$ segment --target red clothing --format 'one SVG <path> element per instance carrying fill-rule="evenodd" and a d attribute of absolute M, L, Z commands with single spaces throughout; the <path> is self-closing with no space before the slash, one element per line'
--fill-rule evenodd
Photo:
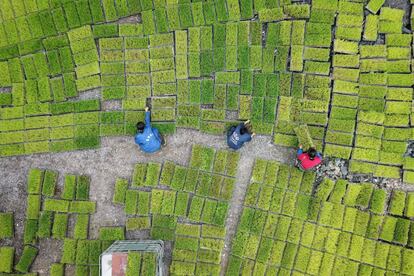
<path fill-rule="evenodd" d="M 312 161 L 309 157 L 308 153 L 304 152 L 306 153 L 299 154 L 297 158 L 298 158 L 300 167 L 304 170 L 308 170 L 313 168 L 319 165 L 322 161 L 322 160 L 319 156 L 315 156 L 315 157 Z"/>

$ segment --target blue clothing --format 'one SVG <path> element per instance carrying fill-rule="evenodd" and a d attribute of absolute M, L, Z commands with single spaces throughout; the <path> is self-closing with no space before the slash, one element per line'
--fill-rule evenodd
<path fill-rule="evenodd" d="M 153 128 L 151 126 L 150 117 L 150 113 L 148 110 L 145 115 L 145 127 L 143 132 L 141 133 L 137 133 L 135 137 L 135 142 L 141 149 L 143 151 L 147 153 L 152 153 L 157 151 L 160 150 L 161 146 L 161 140 L 162 142 L 161 136 L 158 130 L 159 129 Z"/>
<path fill-rule="evenodd" d="M 227 134 L 227 142 L 229 147 L 236 150 L 241 148 L 245 142 L 249 142 L 252 138 L 251 134 L 247 132 L 243 134 L 240 133 L 240 131 L 244 126 L 243 122 L 236 127 L 232 127 Z"/>
<path fill-rule="evenodd" d="M 298 148 L 297 152 L 297 156 L 301 155 L 303 153 L 303 149 L 302 148 Z M 316 156 L 320 158 L 322 158 L 321 154 L 318 152 L 317 152 Z"/>

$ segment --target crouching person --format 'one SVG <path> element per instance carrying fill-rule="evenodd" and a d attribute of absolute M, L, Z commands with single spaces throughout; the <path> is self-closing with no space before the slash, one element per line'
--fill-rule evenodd
<path fill-rule="evenodd" d="M 240 123 L 239 125 L 235 126 L 233 126 L 228 130 L 227 135 L 227 143 L 230 148 L 237 150 L 241 148 L 244 144 L 245 143 L 251 141 L 252 137 L 256 135 L 255 134 L 252 130 L 252 126 L 249 120 L 244 123 Z"/>
<path fill-rule="evenodd" d="M 297 158 L 296 163 L 295 165 L 300 169 L 305 171 L 314 169 L 322 163 L 322 157 L 320 153 L 316 151 L 316 149 L 312 147 L 308 149 L 308 150 L 304 152 L 302 146 L 303 145 L 300 145 L 298 150 L 297 151 Z"/>
<path fill-rule="evenodd" d="M 157 128 L 151 127 L 150 117 L 151 113 L 148 107 L 145 108 L 145 122 L 137 122 L 137 133 L 135 136 L 135 142 L 140 148 L 140 149 L 146 153 L 153 153 L 161 149 L 161 146 L 165 146 L 166 144 L 164 137 L 160 134 Z"/>

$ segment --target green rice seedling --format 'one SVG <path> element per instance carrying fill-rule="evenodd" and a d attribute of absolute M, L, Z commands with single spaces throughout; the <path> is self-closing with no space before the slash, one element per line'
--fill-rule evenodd
<path fill-rule="evenodd" d="M 36 242 L 36 234 L 38 230 L 38 220 L 27 219 L 25 223 L 24 230 L 24 235 L 23 239 L 25 244 L 35 244 Z"/>
<path fill-rule="evenodd" d="M 228 152 L 227 156 L 226 175 L 233 177 L 235 177 L 237 172 L 238 164 L 240 157 L 239 153 L 233 152 Z"/>
<path fill-rule="evenodd" d="M 149 192 L 143 192 L 139 191 L 138 193 L 138 197 L 137 212 L 136 212 L 137 214 L 146 215 L 149 213 L 150 209 L 150 196 L 151 196 Z"/>
<path fill-rule="evenodd" d="M 125 240 L 125 229 L 122 227 L 101 227 L 99 231 L 99 239 L 105 241 Z"/>
<path fill-rule="evenodd" d="M 308 248 L 300 246 L 298 250 L 297 256 L 297 260 L 294 265 L 294 269 L 295 269 L 302 272 L 306 272 L 306 268 L 308 267 L 308 263 L 310 258 L 311 250 Z"/>
<path fill-rule="evenodd" d="M 412 204 L 414 199 L 414 194 L 412 192 L 408 192 L 410 193 L 407 193 L 407 203 L 405 207 L 404 214 L 406 216 L 410 218 L 414 216 L 414 205 Z"/>
<path fill-rule="evenodd" d="M 78 240 L 65 238 L 64 240 L 63 247 L 63 251 L 62 255 L 61 262 L 65 264 L 75 264 L 76 258 L 76 253 L 77 241 Z"/>
<path fill-rule="evenodd" d="M 368 212 L 366 212 L 358 210 L 357 212 L 357 216 L 355 222 L 354 229 L 353 233 L 358 235 L 365 236 L 366 233 L 369 220 L 370 217 Z"/>
<path fill-rule="evenodd" d="M 382 189 L 374 189 L 372 195 L 371 203 L 370 206 L 370 210 L 375 213 L 378 214 L 382 214 L 384 211 L 386 203 L 387 195 L 386 191 Z"/>
<path fill-rule="evenodd" d="M 371 199 L 371 198 L 373 191 L 373 185 L 370 183 L 365 183 L 361 185 L 361 189 L 356 199 L 356 206 L 358 206 L 362 208 L 367 208 Z"/>
<path fill-rule="evenodd" d="M 374 260 L 374 263 L 378 265 L 378 266 L 382 268 L 386 268 L 387 262 L 387 258 L 389 254 L 390 246 L 389 244 L 383 243 L 378 243 L 376 249 Z"/>
<path fill-rule="evenodd" d="M 147 169 L 147 164 L 141 163 L 139 163 L 135 165 L 134 171 L 132 179 L 132 186 L 140 186 L 144 185 L 145 177 Z"/>
<path fill-rule="evenodd" d="M 88 264 L 89 260 L 89 241 L 87 240 L 79 240 L 77 241 L 76 254 L 76 261 L 75 261 L 77 265 L 83 265 Z"/>
<path fill-rule="evenodd" d="M 351 240 L 349 256 L 352 259 L 357 261 L 361 260 L 363 247 L 364 243 L 364 238 L 360 236 L 356 235 L 352 235 L 352 240 Z"/>
<path fill-rule="evenodd" d="M 151 227 L 150 218 L 148 217 L 139 217 L 137 218 L 128 218 L 126 224 L 126 230 L 128 231 L 132 231 L 139 230 L 148 229 Z"/>
<path fill-rule="evenodd" d="M 55 189 L 58 175 L 56 172 L 48 170 L 46 170 L 44 176 L 42 190 L 42 194 L 46 196 L 53 196 L 55 193 Z"/>
<path fill-rule="evenodd" d="M 191 220 L 199 221 L 202 213 L 202 211 L 204 204 L 204 199 L 200 197 L 196 196 L 194 196 L 191 201 L 191 203 L 190 210 L 188 216 Z"/>
<path fill-rule="evenodd" d="M 339 235 L 337 249 L 337 255 L 342 256 L 344 257 L 348 255 L 348 251 L 352 235 L 350 233 L 342 232 Z"/>
<path fill-rule="evenodd" d="M 221 225 L 222 227 L 225 223 L 229 207 L 229 204 L 226 202 L 218 201 L 216 211 L 215 211 L 213 219 L 212 224 Z"/>
<path fill-rule="evenodd" d="M 381 233 L 380 234 L 380 238 L 386 241 L 392 241 L 394 236 L 394 233 L 397 222 L 397 218 L 389 216 L 387 216 L 386 218 L 385 216 L 384 222 Z"/>
<path fill-rule="evenodd" d="M 96 209 L 96 202 L 88 201 L 73 201 L 70 203 L 70 207 L 69 210 L 71 213 L 90 214 L 95 213 Z"/>
<path fill-rule="evenodd" d="M 336 252 L 337 243 L 338 241 L 339 235 L 341 232 L 341 231 L 334 229 L 329 229 L 328 232 L 327 237 L 324 248 L 328 253 L 332 253 Z"/>
<path fill-rule="evenodd" d="M 370 0 L 367 6 L 366 7 L 371 13 L 376 14 L 380 9 L 384 3 L 386 1 L 382 0 Z"/>
<path fill-rule="evenodd" d="M 328 179 L 323 179 L 325 180 L 321 182 L 317 188 L 315 195 L 318 200 L 322 201 L 326 201 L 328 198 L 334 187 L 335 183 L 332 181 Z"/>
<path fill-rule="evenodd" d="M 320 268 L 319 273 L 329 275 L 331 272 L 333 268 L 334 264 L 334 255 L 328 254 L 324 254 L 322 259 Z"/>
<path fill-rule="evenodd" d="M 202 170 L 207 171 L 211 171 L 212 167 L 212 165 L 215 153 L 215 150 L 211 148 L 205 147 L 199 145 L 195 145 L 193 148 L 190 162 L 190 166 L 193 167 L 199 168 Z"/>
<path fill-rule="evenodd" d="M 391 245 L 389 251 L 387 263 L 387 269 L 389 269 L 400 270 L 401 262 L 401 249 L 403 249 L 399 246 L 397 246 Z"/>
<path fill-rule="evenodd" d="M 154 213 L 161 213 L 162 207 L 162 202 L 163 194 L 164 194 L 163 190 L 153 189 L 151 195 L 151 212 Z M 136 203 L 135 205 L 131 204 L 131 206 L 136 206 Z M 128 195 L 127 193 L 127 197 L 128 199 Z"/>
<path fill-rule="evenodd" d="M 65 175 L 64 186 L 64 188 L 61 196 L 63 200 L 64 199 L 71 200 L 75 198 L 76 184 L 76 176 L 72 175 Z"/>
<path fill-rule="evenodd" d="M 59 276 L 64 275 L 64 264 L 57 263 L 53 263 L 50 268 L 50 275 L 53 276 Z"/>
<path fill-rule="evenodd" d="M 296 200 L 297 194 L 293 192 L 287 191 L 284 198 L 282 208 L 282 214 L 293 216 L 295 209 Z"/>
<path fill-rule="evenodd" d="M 0 239 L 11 238 L 14 236 L 14 224 L 13 213 L 0 213 Z"/>
<path fill-rule="evenodd" d="M 176 197 L 176 192 L 168 191 L 164 191 L 163 195 L 163 199 L 162 204 L 161 213 L 167 215 L 171 215 L 174 213 L 174 209 Z"/>
<path fill-rule="evenodd" d="M 99 240 L 89 240 L 89 264 L 98 265 L 99 263 L 100 255 L 102 251 L 101 248 L 101 241 Z M 111 242 L 104 243 L 106 242 L 102 242 L 102 249 L 103 249 Z"/>
<path fill-rule="evenodd" d="M 126 275 L 130 276 L 134 275 L 138 275 L 140 274 L 141 262 L 142 254 L 139 252 L 129 252 L 128 255 L 128 262 L 127 266 Z"/>
<path fill-rule="evenodd" d="M 52 229 L 52 234 L 53 238 L 58 239 L 62 239 L 66 237 L 68 222 L 68 216 L 67 214 L 63 214 L 55 213 L 54 217 L 54 221 Z"/>
<path fill-rule="evenodd" d="M 414 253 L 413 250 L 404 248 L 402 251 L 402 265 L 401 269 L 403 273 L 408 274 L 413 273 L 414 269 L 412 262 L 414 257 Z"/>
<path fill-rule="evenodd" d="M 29 173 L 27 185 L 27 190 L 29 194 L 40 194 L 42 186 L 43 177 L 44 171 L 37 169 L 31 169 Z"/>
<path fill-rule="evenodd" d="M 345 195 L 347 186 L 348 184 L 346 180 L 338 179 L 336 182 L 329 197 L 329 201 L 333 203 L 341 203 Z"/>
<path fill-rule="evenodd" d="M 74 229 L 73 236 L 76 239 L 87 239 L 88 235 L 89 219 L 89 215 L 82 214 L 78 214 L 76 217 L 76 221 Z"/>
<path fill-rule="evenodd" d="M 354 228 L 357 214 L 357 209 L 349 207 L 346 207 L 345 212 L 345 214 L 343 224 L 343 230 L 347 231 L 352 232 Z"/>
<path fill-rule="evenodd" d="M 44 207 L 43 205 L 44 210 L 48 211 L 61 212 L 68 212 L 69 210 L 69 205 L 70 201 L 64 200 L 54 199 L 48 198 L 44 200 Z"/>
<path fill-rule="evenodd" d="M 175 166 L 174 173 L 173 177 L 171 181 L 171 187 L 175 189 L 182 189 L 184 184 L 186 180 L 187 170 L 185 167 L 177 166 Z"/>
<path fill-rule="evenodd" d="M 39 213 L 41 201 L 40 195 L 28 195 L 27 199 L 27 203 L 26 216 L 28 219 L 37 219 L 39 215 Z"/>
<path fill-rule="evenodd" d="M 182 216 L 187 216 L 187 210 L 189 198 L 189 193 L 179 192 L 178 191 L 177 196 L 175 208 L 175 215 Z"/>
<path fill-rule="evenodd" d="M 4 246 L 2 247 L 0 247 L 0 257 L 2 261 L 0 264 L 0 272 L 5 273 L 11 273 L 13 269 L 14 251 L 14 247 Z"/>
<path fill-rule="evenodd" d="M 169 186 L 170 186 L 173 178 L 175 168 L 175 164 L 172 162 L 168 161 L 164 163 L 162 167 L 162 170 L 159 183 L 162 185 Z"/>
<path fill-rule="evenodd" d="M 327 239 L 328 229 L 320 226 L 316 228 L 316 231 L 314 239 L 312 244 L 312 248 L 320 250 L 322 249 L 325 243 L 326 237 Z"/>
<path fill-rule="evenodd" d="M 161 164 L 157 163 L 148 163 L 147 168 L 144 184 L 146 186 L 157 186 L 158 184 L 161 168 Z"/>
<path fill-rule="evenodd" d="M 82 175 L 77 177 L 76 200 L 88 200 L 89 198 L 89 192 L 90 178 L 87 176 Z"/>
<path fill-rule="evenodd" d="M 402 216 L 404 211 L 406 198 L 406 193 L 402 191 L 394 190 L 392 193 L 389 208 L 389 212 L 394 215 L 397 215 Z"/>
<path fill-rule="evenodd" d="M 170 229 L 176 230 L 175 229 L 177 225 L 177 218 L 173 216 L 155 215 L 153 217 L 153 226 L 156 227 L 160 227 Z"/>
<path fill-rule="evenodd" d="M 78 275 L 89 275 L 90 271 L 89 273 L 90 268 L 89 266 L 79 265 L 77 266 L 76 266 L 75 270 L 75 274 Z"/>
<path fill-rule="evenodd" d="M 294 259 L 295 256 L 297 251 L 298 245 L 293 244 L 289 243 L 286 243 L 286 248 L 285 248 L 281 262 L 282 267 L 291 268 L 293 267 Z"/>
<path fill-rule="evenodd" d="M 340 53 L 353 54 L 357 54 L 358 52 L 358 45 L 356 42 L 352 42 L 338 39 L 334 41 L 334 51 Z"/>
<path fill-rule="evenodd" d="M 366 232 L 367 238 L 378 239 L 381 229 L 383 222 L 383 216 L 373 215 L 371 215 L 371 218 L 369 222 L 368 227 Z"/>
<path fill-rule="evenodd" d="M 40 216 L 38 223 L 37 237 L 42 238 L 49 238 L 51 235 L 51 233 L 53 213 L 49 211 L 43 211 Z"/>
<path fill-rule="evenodd" d="M 25 273 L 29 272 L 31 266 L 38 253 L 38 249 L 37 248 L 32 246 L 26 245 L 23 250 L 22 256 L 20 258 L 18 262 L 15 266 L 15 270 L 20 272 Z"/>
<path fill-rule="evenodd" d="M 365 21 L 365 26 L 363 35 L 363 39 L 367 41 L 376 41 L 378 34 L 378 29 L 379 17 L 375 15 L 367 15 Z M 379 0 L 381 1 L 383 0 Z"/>
<path fill-rule="evenodd" d="M 124 179 L 118 178 L 115 184 L 114 194 L 112 202 L 118 204 L 125 204 L 126 193 L 129 185 L 128 180 Z"/>
<path fill-rule="evenodd" d="M 410 226 L 410 221 L 406 219 L 398 218 L 396 224 L 394 233 L 394 237 L 393 241 L 397 243 L 402 245 L 406 245 L 408 241 L 409 230 Z"/>
<path fill-rule="evenodd" d="M 186 224 L 178 224 L 176 230 L 176 234 L 178 235 L 189 236 L 197 238 L 200 236 L 201 231 L 201 227 L 200 225 Z"/>

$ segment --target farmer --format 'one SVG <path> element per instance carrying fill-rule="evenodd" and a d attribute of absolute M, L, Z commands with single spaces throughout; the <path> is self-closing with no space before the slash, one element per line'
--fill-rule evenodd
<path fill-rule="evenodd" d="M 151 127 L 150 118 L 150 112 L 148 107 L 145 107 L 145 123 L 141 122 L 137 122 L 137 133 L 135 136 L 135 144 L 139 145 L 140 149 L 146 153 L 153 153 L 160 150 L 161 146 L 165 146 L 166 144 L 164 137 L 160 134 L 157 128 Z"/>
<path fill-rule="evenodd" d="M 245 142 L 249 142 L 255 134 L 252 130 L 252 126 L 249 120 L 236 126 L 233 126 L 228 130 L 227 135 L 227 143 L 230 148 L 237 150 L 241 148 Z"/>
<path fill-rule="evenodd" d="M 322 157 L 320 153 L 316 151 L 316 149 L 312 147 L 309 148 L 308 151 L 304 152 L 302 146 L 303 145 L 300 145 L 298 150 L 297 151 L 297 156 L 296 165 L 299 169 L 306 170 L 304 171 L 313 169 L 319 165 L 322 161 Z"/>

